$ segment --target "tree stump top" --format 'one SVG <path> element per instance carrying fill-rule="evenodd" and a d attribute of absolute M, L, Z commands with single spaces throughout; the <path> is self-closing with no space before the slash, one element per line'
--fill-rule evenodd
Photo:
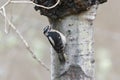
<path fill-rule="evenodd" d="M 51 19 L 56 19 L 64 17 L 70 15 L 74 14 L 78 14 L 84 11 L 85 11 L 89 10 L 92 5 L 97 4 L 101 4 L 105 2 L 107 2 L 107 0 L 60 0 L 60 3 L 55 7 L 51 9 L 46 9 L 36 6 L 35 5 L 35 10 L 40 10 L 41 15 L 44 15 Z M 43 5 L 47 7 L 49 7 L 53 5 L 58 1 L 56 0 L 34 0 L 34 3 L 41 5 Z"/>

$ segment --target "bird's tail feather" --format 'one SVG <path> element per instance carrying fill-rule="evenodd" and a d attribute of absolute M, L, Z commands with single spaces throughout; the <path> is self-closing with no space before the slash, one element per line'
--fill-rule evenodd
<path fill-rule="evenodd" d="M 65 63 L 65 58 L 64 54 L 60 53 L 59 52 L 58 56 L 60 63 L 63 64 Z"/>

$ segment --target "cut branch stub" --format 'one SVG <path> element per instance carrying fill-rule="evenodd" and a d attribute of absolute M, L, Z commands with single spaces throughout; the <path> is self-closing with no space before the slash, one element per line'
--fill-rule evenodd
<path fill-rule="evenodd" d="M 101 4 L 105 2 L 107 2 L 107 0 L 61 0 L 59 4 L 54 8 L 50 9 L 46 9 L 36 6 L 35 5 L 35 10 L 40 10 L 41 15 L 44 15 L 51 19 L 57 19 L 67 16 L 67 15 L 78 14 L 84 11 L 88 11 L 86 10 L 90 9 L 91 6 L 97 3 L 97 4 Z M 43 5 L 47 7 L 49 7 L 53 5 L 58 1 L 56 0 L 34 0 L 34 3 L 41 5 Z"/>

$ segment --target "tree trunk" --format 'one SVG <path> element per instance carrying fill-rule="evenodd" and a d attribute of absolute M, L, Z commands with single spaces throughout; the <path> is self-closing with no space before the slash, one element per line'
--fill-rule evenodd
<path fill-rule="evenodd" d="M 84 12 L 76 15 L 71 15 L 58 20 L 50 20 L 50 22 L 54 29 L 56 29 L 63 33 L 66 37 L 67 38 L 67 42 L 65 51 L 66 57 L 66 63 L 64 64 L 60 64 L 58 58 L 57 54 L 53 49 L 52 51 L 51 60 L 52 58 L 51 71 L 51 80 L 95 80 L 95 73 L 94 66 L 95 68 L 94 51 L 93 47 L 94 41 L 93 36 L 94 36 L 93 32 L 93 28 L 92 26 L 94 18 L 95 20 L 96 12 L 98 5 L 93 5 L 90 10 Z"/>

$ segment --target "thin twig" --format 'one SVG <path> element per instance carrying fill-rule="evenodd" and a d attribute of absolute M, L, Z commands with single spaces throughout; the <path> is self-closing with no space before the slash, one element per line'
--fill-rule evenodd
<path fill-rule="evenodd" d="M 52 6 L 48 7 L 41 5 L 39 5 L 31 1 L 9 1 L 12 3 L 23 3 L 21 4 L 26 3 L 36 5 L 36 6 L 41 7 L 47 9 L 51 9 L 57 6 L 60 2 L 60 0 L 56 0 L 58 1 Z"/>
<path fill-rule="evenodd" d="M 4 13 L 4 9 L 2 13 L 2 10 L 0 13 L 5 17 L 7 21 L 10 26 L 8 27 L 10 27 L 15 31 L 22 41 L 27 49 L 31 54 L 33 58 L 43 66 L 46 70 L 50 72 L 50 70 L 40 59 L 38 60 L 36 56 L 32 50 L 31 51 L 30 47 L 27 42 L 24 38 L 19 31 L 18 29 L 17 31 L 17 29 L 8 18 L 5 14 L 4 16 L 5 11 Z"/>
<path fill-rule="evenodd" d="M 3 8 L 3 12 L 5 19 L 5 33 L 8 34 L 7 23 L 6 15 L 6 11 L 4 7 Z"/>

